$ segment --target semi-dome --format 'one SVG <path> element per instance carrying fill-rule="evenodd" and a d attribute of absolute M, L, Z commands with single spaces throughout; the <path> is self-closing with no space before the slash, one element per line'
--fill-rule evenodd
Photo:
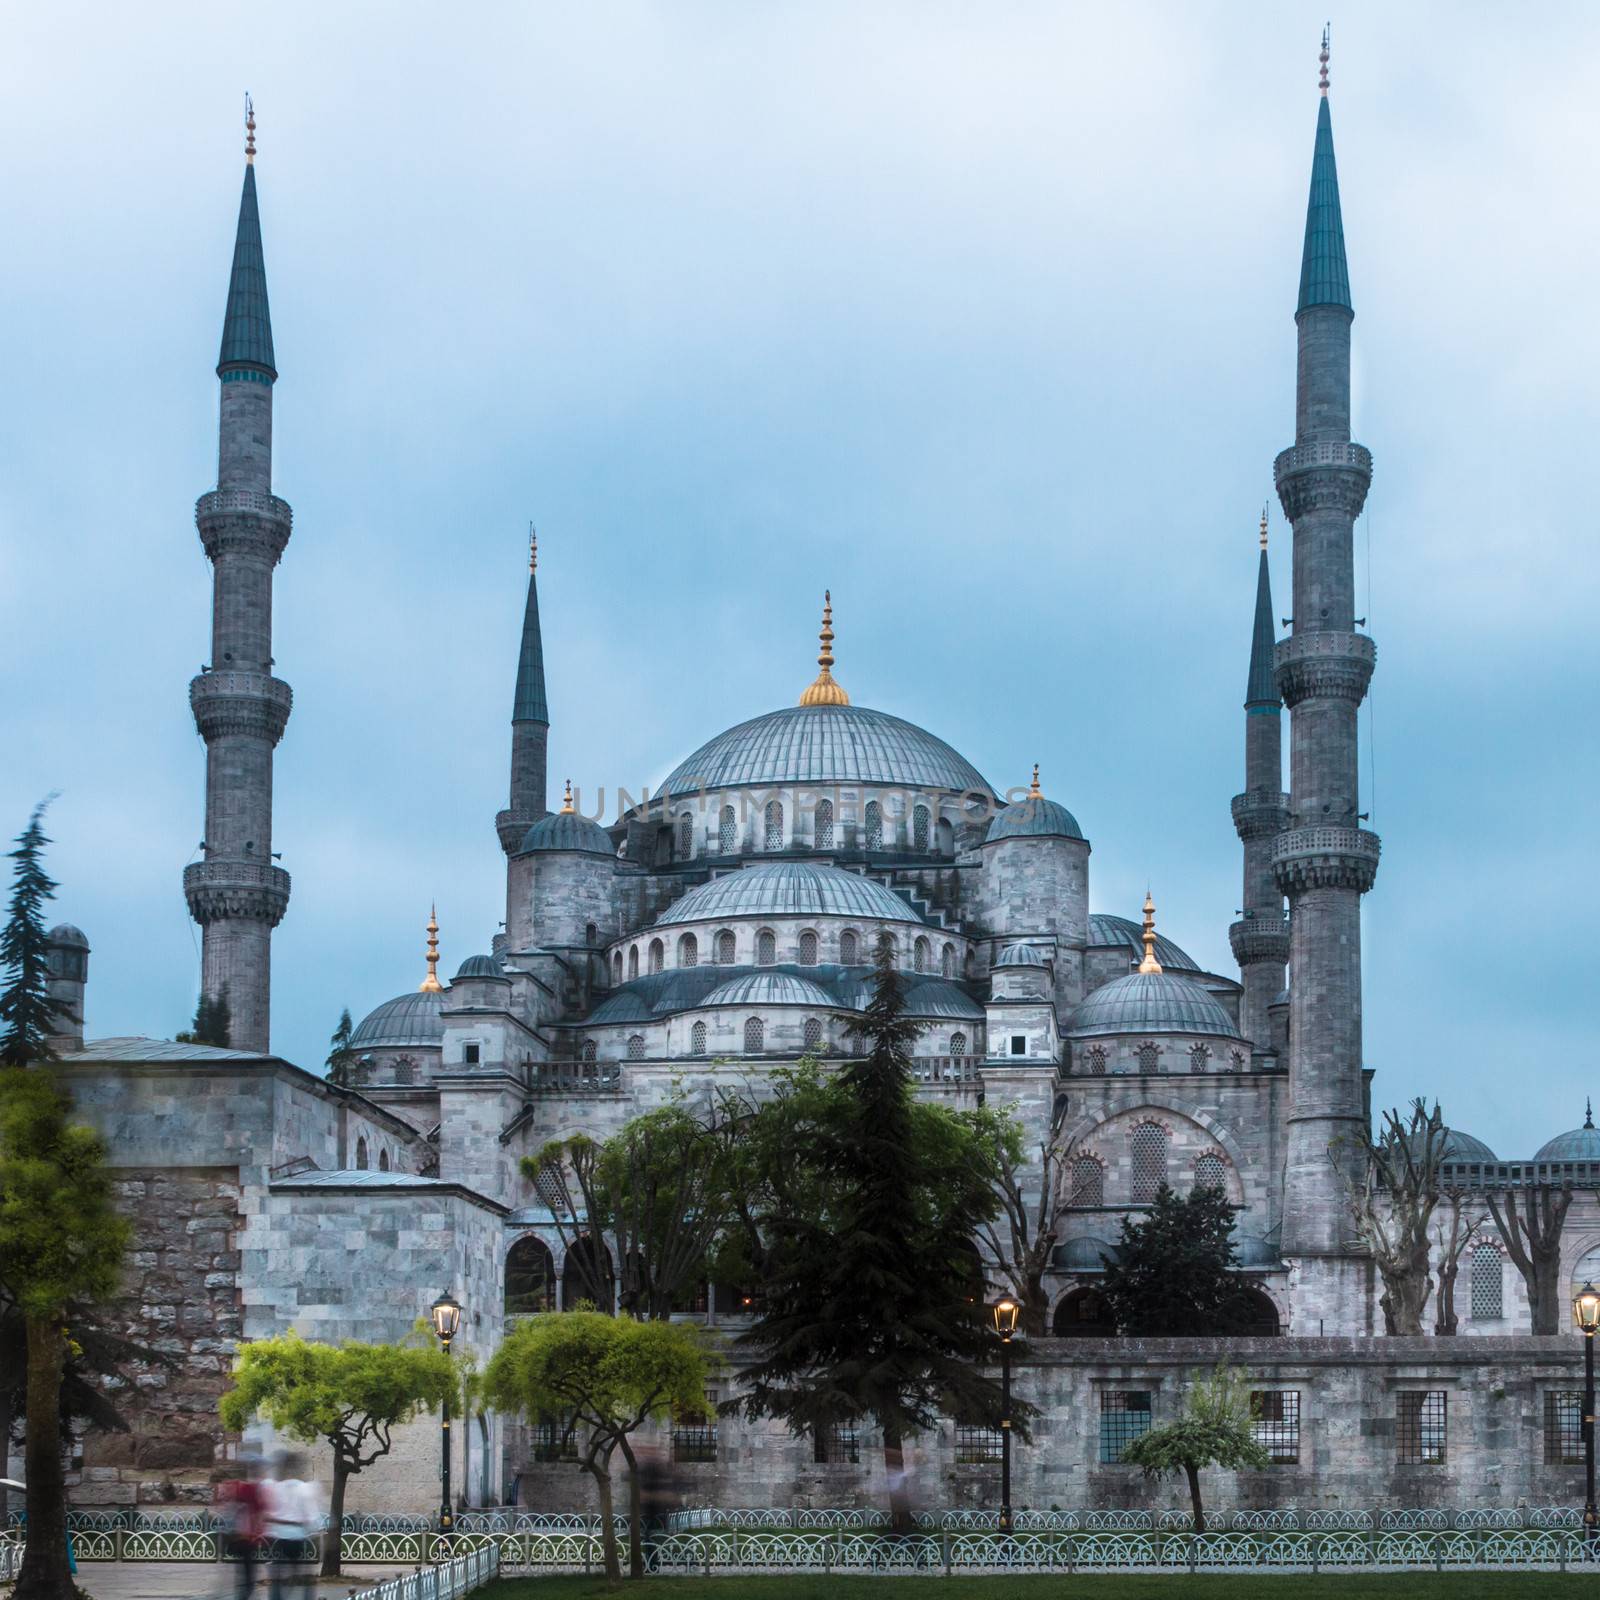
<path fill-rule="evenodd" d="M 1538 1150 L 1534 1158 L 1536 1162 L 1600 1161 L 1600 1129 L 1595 1128 L 1590 1110 L 1587 1106 L 1584 1126 L 1556 1136 Z"/>
<path fill-rule="evenodd" d="M 916 1019 L 951 1019 L 981 1021 L 985 1015 L 984 1009 L 958 986 L 939 977 L 910 982 L 905 995 L 905 1014 Z M 871 991 L 869 983 L 867 999 Z"/>
<path fill-rule="evenodd" d="M 563 810 L 543 817 L 526 831 L 520 847 L 522 853 L 537 851 L 569 851 L 615 857 L 615 848 L 609 836 L 595 822 L 572 811 Z"/>
<path fill-rule="evenodd" d="M 787 973 L 769 970 L 763 970 L 734 977 L 714 990 L 700 1003 L 708 1007 L 732 1006 L 779 1005 L 835 1009 L 839 1003 L 824 989 L 811 980 Z"/>
<path fill-rule="evenodd" d="M 1051 1267 L 1057 1271 L 1086 1272 L 1104 1271 L 1104 1257 L 1116 1261 L 1120 1253 L 1116 1245 L 1102 1238 L 1090 1236 L 1069 1240 L 1057 1245 L 1052 1253 Z"/>
<path fill-rule="evenodd" d="M 1134 957 L 1142 957 L 1144 949 L 1141 924 L 1125 918 L 1104 914 L 1091 914 L 1088 919 L 1088 948 L 1125 948 Z M 1190 955 L 1158 933 L 1155 937 L 1155 957 L 1164 969 L 1197 972 L 1202 970 Z"/>
<path fill-rule="evenodd" d="M 487 977 L 501 978 L 505 976 L 499 961 L 487 954 L 479 954 L 468 957 L 460 966 L 455 976 L 457 980 Z"/>
<path fill-rule="evenodd" d="M 1045 967 L 1051 960 L 1050 954 L 1042 947 L 1027 941 L 1016 941 L 1004 946 L 994 964 L 996 968 L 1011 967 Z"/>
<path fill-rule="evenodd" d="M 641 1022 L 653 1020 L 654 1008 L 639 992 L 624 989 L 606 998 L 590 1015 L 585 1021 L 596 1025 Z"/>
<path fill-rule="evenodd" d="M 442 1042 L 443 1026 L 440 1014 L 449 991 L 449 990 L 413 991 L 396 997 L 378 1006 L 363 1019 L 352 1035 L 350 1047 L 354 1052 L 386 1047 L 438 1047 Z"/>
<path fill-rule="evenodd" d="M 799 862 L 769 862 L 724 874 L 688 892 L 658 917 L 659 926 L 755 916 L 834 916 L 882 921 L 921 923 L 909 904 L 879 882 L 831 865 Z"/>
<path fill-rule="evenodd" d="M 990 843 L 1007 838 L 1034 837 L 1059 837 L 1082 840 L 1084 836 L 1077 821 L 1066 807 L 1037 793 L 1032 793 L 999 811 L 989 825 L 984 842 Z"/>
<path fill-rule="evenodd" d="M 903 788 L 993 796 L 992 788 L 977 769 L 949 745 L 925 730 L 889 714 L 856 705 L 825 703 L 787 707 L 748 720 L 716 736 L 678 765 L 665 780 L 659 793 L 671 796 L 699 793 L 702 789 L 761 788 L 786 785 L 877 784 Z"/>
<path fill-rule="evenodd" d="M 63 923 L 51 928 L 46 937 L 47 943 L 58 946 L 69 946 L 86 950 L 90 948 L 86 935 L 75 925 Z"/>
<path fill-rule="evenodd" d="M 1207 989 L 1187 978 L 1167 972 L 1136 972 L 1115 980 L 1093 991 L 1067 1018 L 1067 1036 L 1074 1038 L 1128 1034 L 1197 1034 L 1239 1039 L 1238 1029 L 1221 1003 Z"/>

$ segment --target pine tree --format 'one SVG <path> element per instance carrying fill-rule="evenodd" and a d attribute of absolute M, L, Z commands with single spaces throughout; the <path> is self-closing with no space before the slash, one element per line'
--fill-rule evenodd
<path fill-rule="evenodd" d="M 353 1024 L 349 1007 L 342 1010 L 337 1026 L 330 1038 L 330 1050 L 325 1063 L 329 1081 L 341 1087 L 348 1086 L 350 1078 L 350 1057 L 353 1032 Z"/>
<path fill-rule="evenodd" d="M 53 1058 L 50 1041 L 58 1019 L 71 1017 L 71 1007 L 48 992 L 48 949 L 43 907 L 58 887 L 43 870 L 43 849 L 51 842 L 42 831 L 42 818 L 50 798 L 37 804 L 10 857 L 15 864 L 6 924 L 0 932 L 0 963 L 10 974 L 0 996 L 0 1065 L 21 1067 Z"/>
<path fill-rule="evenodd" d="M 175 1035 L 175 1042 L 205 1045 L 220 1048 L 229 1048 L 231 1040 L 231 1014 L 228 998 L 228 989 L 225 983 L 215 996 L 202 993 L 198 999 L 194 1018 L 190 1028 Z"/>

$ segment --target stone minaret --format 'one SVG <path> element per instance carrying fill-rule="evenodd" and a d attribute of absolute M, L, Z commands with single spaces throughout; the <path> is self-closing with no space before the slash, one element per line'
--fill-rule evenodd
<path fill-rule="evenodd" d="M 1277 685 L 1291 714 L 1290 815 L 1273 848 L 1273 872 L 1291 907 L 1290 1098 L 1282 1252 L 1300 1263 L 1295 1332 L 1360 1330 L 1328 1323 L 1352 1317 L 1357 1285 L 1343 1268 L 1351 1254 L 1343 1189 L 1334 1161 L 1350 1148 L 1345 1141 L 1365 1119 L 1361 1011 L 1361 897 L 1373 884 L 1378 864 L 1379 838 L 1359 825 L 1357 716 L 1374 667 L 1374 642 L 1354 629 L 1353 526 L 1371 483 L 1371 456 L 1350 434 L 1350 332 L 1353 319 L 1327 93 L 1327 39 L 1323 36 L 1322 81 L 1296 319 L 1298 338 L 1296 439 L 1274 462 L 1280 503 L 1293 528 L 1293 634 L 1276 647 Z"/>
<path fill-rule="evenodd" d="M 497 814 L 496 828 L 503 849 L 508 856 L 516 852 L 527 829 L 547 813 L 547 748 L 549 727 L 536 577 L 537 537 L 530 531 L 529 577 L 512 712 L 512 750 L 509 807 Z"/>
<path fill-rule="evenodd" d="M 1285 823 L 1288 797 L 1282 792 L 1280 697 L 1274 673 L 1275 635 L 1267 547 L 1267 516 L 1263 510 L 1260 533 L 1260 555 L 1252 641 L 1245 703 L 1245 791 L 1232 799 L 1232 815 L 1243 846 L 1242 918 L 1230 927 L 1230 942 L 1242 976 L 1241 1030 L 1258 1053 L 1269 1048 L 1271 1036 L 1268 1009 L 1283 989 L 1285 966 L 1289 953 L 1289 933 L 1283 917 L 1283 896 L 1273 874 L 1273 847 Z"/>
<path fill-rule="evenodd" d="M 291 533 L 291 507 L 271 493 L 272 395 L 276 377 L 254 174 L 254 118 L 247 116 L 246 164 L 218 368 L 220 395 L 218 487 L 197 501 L 196 526 L 214 572 L 211 661 L 190 684 L 190 703 L 207 752 L 204 858 L 184 869 L 187 904 L 203 931 L 202 991 L 212 998 L 227 994 L 233 1048 L 265 1052 L 270 1046 L 270 934 L 287 909 L 290 877 L 272 861 L 273 751 L 285 728 L 292 701 L 289 685 L 272 675 L 272 574 Z"/>

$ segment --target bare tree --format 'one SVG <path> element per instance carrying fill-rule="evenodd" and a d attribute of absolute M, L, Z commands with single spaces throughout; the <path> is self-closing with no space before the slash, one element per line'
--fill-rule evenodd
<path fill-rule="evenodd" d="M 1485 1196 L 1503 1245 L 1524 1279 L 1532 1315 L 1532 1334 L 1553 1335 L 1561 1330 L 1562 1320 L 1559 1271 L 1561 1234 L 1573 1194 L 1572 1184 L 1539 1181 L 1518 1190 L 1508 1190 L 1498 1195 L 1492 1190 Z"/>
<path fill-rule="evenodd" d="M 1459 1326 L 1454 1299 L 1455 1286 L 1462 1256 L 1481 1230 L 1486 1219 L 1481 1215 L 1469 1215 L 1467 1207 L 1470 1196 L 1464 1191 L 1452 1190 L 1444 1194 L 1444 1210 L 1437 1221 L 1433 1233 L 1434 1243 L 1439 1252 L 1438 1274 L 1439 1288 L 1434 1332 L 1441 1336 L 1454 1336 Z"/>
<path fill-rule="evenodd" d="M 1360 1236 L 1374 1258 L 1384 1285 L 1380 1301 L 1387 1334 L 1421 1336 L 1424 1311 L 1433 1286 L 1429 1267 L 1431 1219 L 1440 1199 L 1439 1169 L 1448 1135 L 1437 1103 L 1430 1114 L 1421 1098 L 1412 1103 L 1409 1119 L 1403 1123 L 1398 1109 L 1386 1112 L 1377 1139 L 1364 1127 L 1355 1138 L 1362 1157 L 1353 1173 L 1335 1160 L 1345 1183 L 1351 1215 Z"/>

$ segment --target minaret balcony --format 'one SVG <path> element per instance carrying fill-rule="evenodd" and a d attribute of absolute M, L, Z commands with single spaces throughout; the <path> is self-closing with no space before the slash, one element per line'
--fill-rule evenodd
<path fill-rule="evenodd" d="M 1240 838 L 1245 841 L 1274 836 L 1286 825 L 1289 796 L 1281 791 L 1257 789 L 1233 797 L 1231 807 L 1235 828 Z"/>
<path fill-rule="evenodd" d="M 1277 837 L 1273 850 L 1272 863 L 1275 880 L 1280 890 L 1290 898 L 1310 890 L 1335 888 L 1367 893 L 1375 880 L 1381 849 L 1379 837 L 1369 830 L 1348 826 L 1322 825 L 1288 829 Z"/>
<path fill-rule="evenodd" d="M 1299 631 L 1275 645 L 1275 676 L 1281 697 L 1291 710 L 1308 699 L 1343 699 L 1359 705 L 1365 695 L 1375 668 L 1376 650 L 1374 641 L 1366 634 L 1338 631 Z"/>
<path fill-rule="evenodd" d="M 278 563 L 292 530 L 292 510 L 287 502 L 276 496 L 248 490 L 213 490 L 201 496 L 196 504 L 196 524 L 207 556 L 214 561 L 225 555 L 243 555 Z"/>
<path fill-rule="evenodd" d="M 292 690 L 287 683 L 266 673 L 231 670 L 212 670 L 193 677 L 189 687 L 190 703 L 199 732 L 206 743 L 223 736 L 251 736 L 265 739 L 275 746 L 283 734 L 292 706 Z"/>
<path fill-rule="evenodd" d="M 290 896 L 291 879 L 286 871 L 269 863 L 215 857 L 185 866 L 183 877 L 185 895 L 193 919 L 203 926 L 222 920 L 254 920 L 275 927 L 285 913 Z"/>
<path fill-rule="evenodd" d="M 1248 918 L 1232 923 L 1229 932 L 1230 944 L 1236 961 L 1241 968 L 1259 963 L 1286 964 L 1289 958 L 1290 932 L 1288 922 L 1280 916 L 1264 915 L 1258 918 Z"/>
<path fill-rule="evenodd" d="M 1328 441 L 1293 446 L 1279 453 L 1274 462 L 1274 480 L 1285 515 L 1293 524 L 1306 512 L 1332 510 L 1356 517 L 1364 504 L 1373 471 L 1371 451 L 1353 442 Z"/>

